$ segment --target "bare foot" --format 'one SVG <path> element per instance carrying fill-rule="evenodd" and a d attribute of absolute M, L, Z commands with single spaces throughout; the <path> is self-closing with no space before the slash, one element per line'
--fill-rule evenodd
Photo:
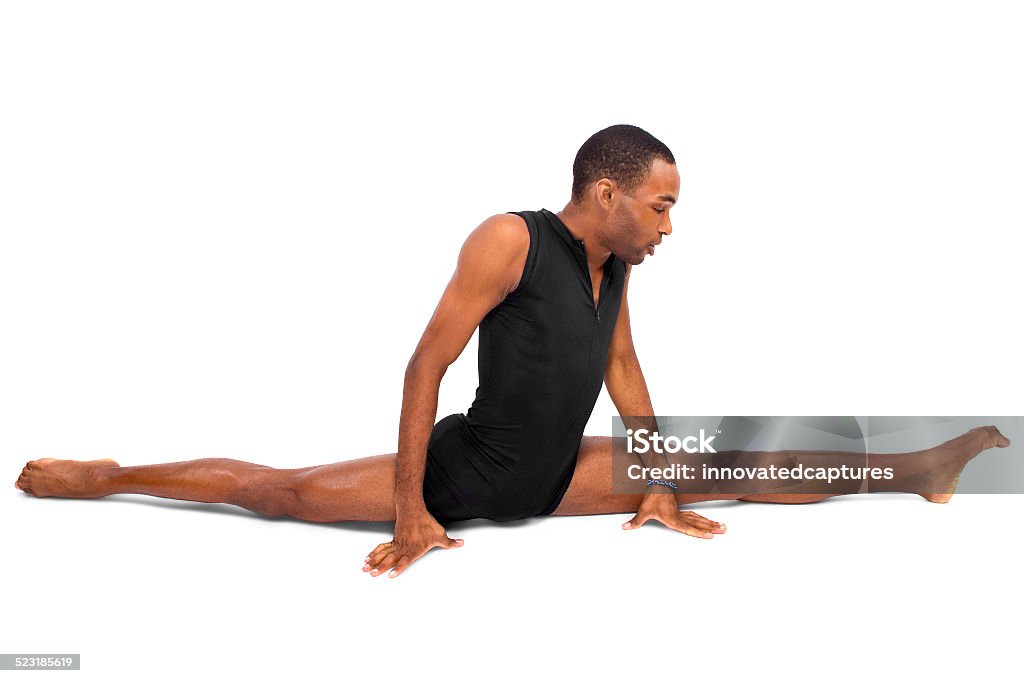
<path fill-rule="evenodd" d="M 27 463 L 15 485 L 19 489 L 38 497 L 97 498 L 108 494 L 100 492 L 95 486 L 97 469 L 109 467 L 119 467 L 118 463 L 111 459 L 84 461 L 45 458 L 38 460 L 34 460 Z"/>
<path fill-rule="evenodd" d="M 918 489 L 918 493 L 928 501 L 936 503 L 945 503 L 950 500 L 956 488 L 960 474 L 968 462 L 984 450 L 995 447 L 1003 448 L 1009 446 L 1010 442 L 995 426 L 986 426 L 973 429 L 960 436 L 941 445 L 929 452 L 928 475 Z"/>

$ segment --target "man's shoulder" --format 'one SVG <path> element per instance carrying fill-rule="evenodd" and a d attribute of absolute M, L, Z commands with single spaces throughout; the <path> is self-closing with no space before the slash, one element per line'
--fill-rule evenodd
<path fill-rule="evenodd" d="M 508 234 L 513 236 L 528 233 L 528 225 L 526 220 L 519 214 L 525 212 L 504 212 L 489 216 L 482 224 L 490 227 L 488 228 L 497 233 Z"/>
<path fill-rule="evenodd" d="M 493 214 L 483 221 L 472 233 L 489 245 L 499 248 L 503 251 L 507 250 L 515 252 L 528 250 L 530 239 L 529 227 L 524 218 L 514 213 Z"/>
<path fill-rule="evenodd" d="M 492 276 L 500 272 L 510 284 L 517 281 L 525 263 L 530 246 L 531 239 L 529 229 L 523 218 L 514 214 L 494 214 L 483 221 L 471 232 L 464 242 L 459 259 L 461 264 L 488 276 Z"/>
<path fill-rule="evenodd" d="M 523 218 L 513 213 L 503 213 L 490 216 L 474 229 L 465 241 L 460 256 L 460 264 L 483 279 L 498 278 L 502 283 L 502 299 L 518 287 L 527 261 L 531 243 L 531 239 L 529 227 Z"/>

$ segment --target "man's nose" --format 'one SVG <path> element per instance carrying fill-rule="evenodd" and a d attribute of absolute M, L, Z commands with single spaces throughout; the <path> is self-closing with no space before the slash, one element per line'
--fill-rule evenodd
<path fill-rule="evenodd" d="M 658 231 L 666 235 L 670 235 L 672 232 L 672 228 L 671 219 L 667 218 L 664 222 L 664 227 Z"/>

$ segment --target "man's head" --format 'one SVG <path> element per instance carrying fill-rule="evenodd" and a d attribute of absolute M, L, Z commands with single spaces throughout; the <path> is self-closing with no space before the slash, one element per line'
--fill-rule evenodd
<path fill-rule="evenodd" d="M 608 127 L 594 134 L 579 149 L 573 164 L 572 204 L 575 210 L 594 219 L 599 241 L 623 261 L 634 265 L 642 263 L 646 255 L 653 252 L 653 245 L 660 244 L 663 235 L 672 234 L 669 210 L 678 199 L 680 181 L 674 157 L 668 147 L 641 128 L 626 123 Z"/>

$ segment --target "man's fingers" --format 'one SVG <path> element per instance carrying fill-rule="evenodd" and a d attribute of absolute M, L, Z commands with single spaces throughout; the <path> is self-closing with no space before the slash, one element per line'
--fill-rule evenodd
<path fill-rule="evenodd" d="M 379 555 L 389 549 L 394 545 L 393 541 L 383 543 L 379 544 L 369 553 L 367 557 L 364 561 L 370 561 L 374 555 Z"/>
<path fill-rule="evenodd" d="M 713 538 L 713 534 L 708 531 L 701 529 L 691 525 L 679 517 L 664 521 L 668 527 L 694 537 L 710 539 Z"/>
<path fill-rule="evenodd" d="M 370 576 L 377 576 L 381 574 L 394 566 L 399 559 L 404 555 L 396 550 L 388 553 L 376 563 L 370 563 Z"/>
<path fill-rule="evenodd" d="M 389 574 L 388 573 L 389 578 L 394 578 L 401 574 L 407 566 L 409 566 L 414 560 L 407 555 L 405 555 L 399 560 Z"/>
<path fill-rule="evenodd" d="M 389 555 L 393 555 L 399 553 L 400 549 L 397 544 L 392 542 L 387 544 L 382 544 L 381 550 L 375 550 L 364 564 L 363 571 L 371 571 L 378 570 L 378 573 L 387 568 L 382 566 L 387 559 Z"/>
<path fill-rule="evenodd" d="M 397 576 L 411 563 L 417 560 L 431 547 L 440 547 L 444 549 L 462 547 L 464 539 L 452 539 L 445 535 L 431 546 L 427 546 L 420 551 L 414 551 L 407 545 L 401 545 L 394 541 L 379 544 L 364 560 L 362 571 L 367 572 L 372 576 L 378 576 L 392 569 L 391 576 Z"/>
<path fill-rule="evenodd" d="M 724 529 L 726 525 L 706 518 L 692 511 L 685 511 L 681 513 L 688 523 L 697 526 L 698 521 L 702 528 L 715 529 L 720 528 Z"/>
<path fill-rule="evenodd" d="M 726 529 L 725 525 L 710 520 L 694 513 L 688 512 L 683 512 L 682 515 L 684 521 L 694 527 L 714 533 L 723 533 Z"/>
<path fill-rule="evenodd" d="M 386 542 L 378 545 L 364 560 L 364 571 L 366 565 L 369 565 L 371 568 L 377 564 L 386 554 L 394 549 L 394 542 Z"/>
<path fill-rule="evenodd" d="M 622 525 L 622 529 L 633 529 L 638 528 L 644 524 L 647 521 L 648 517 L 643 517 L 638 514 L 633 517 L 633 518 Z"/>

